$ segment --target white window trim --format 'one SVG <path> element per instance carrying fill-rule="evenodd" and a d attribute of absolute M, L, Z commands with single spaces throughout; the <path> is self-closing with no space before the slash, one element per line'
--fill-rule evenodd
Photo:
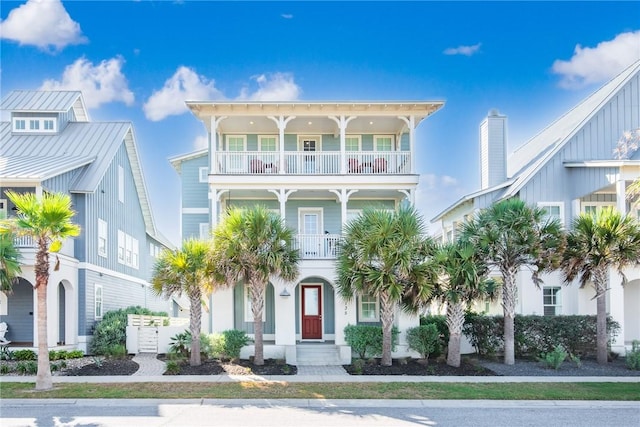
<path fill-rule="evenodd" d="M 198 171 L 199 175 L 199 182 L 202 183 L 208 183 L 208 179 L 209 169 L 208 167 L 199 167 Z"/>
<path fill-rule="evenodd" d="M 353 139 L 357 139 L 358 141 L 358 149 L 355 151 L 346 151 L 349 153 L 359 152 L 362 151 L 362 139 L 361 135 L 346 135 L 345 138 Z M 346 145 L 345 148 L 346 150 Z"/>
<path fill-rule="evenodd" d="M 265 151 L 268 153 L 275 153 L 279 151 L 279 136 L 277 135 L 271 135 L 265 134 L 263 135 L 258 135 L 257 139 L 258 141 L 258 151 L 263 151 L 262 146 L 262 139 L 271 138 L 275 138 L 275 150 L 273 151 Z"/>
<path fill-rule="evenodd" d="M 229 134 L 225 135 L 225 151 L 230 152 L 242 152 L 246 151 L 247 143 L 247 136 L 245 135 L 233 134 Z M 242 150 L 238 151 L 230 151 L 229 148 L 229 139 L 232 138 L 241 138 L 243 143 Z"/>
<path fill-rule="evenodd" d="M 565 224 L 564 206 L 564 202 L 538 202 L 537 205 L 538 207 L 543 209 L 547 207 L 559 207 L 559 219 L 562 226 L 566 225 Z"/>
<path fill-rule="evenodd" d="M 123 231 L 119 230 L 118 231 L 118 252 L 117 257 L 119 265 L 120 264 L 126 264 L 126 245 L 125 243 L 126 239 L 126 235 Z"/>
<path fill-rule="evenodd" d="M 56 133 L 58 128 L 58 122 L 57 117 L 12 117 L 12 131 L 20 133 Z M 53 129 L 45 129 L 45 121 L 53 121 Z M 17 121 L 24 121 L 24 129 L 17 129 L 16 124 Z M 31 122 L 37 122 L 38 129 L 31 129 Z"/>
<path fill-rule="evenodd" d="M 27 118 L 19 117 L 15 118 L 15 116 L 12 120 L 12 132 L 25 133 L 30 131 L 27 128 Z M 21 121 L 24 126 L 22 129 L 18 129 L 17 126 L 17 122 Z"/>
<path fill-rule="evenodd" d="M 318 234 L 324 234 L 324 208 L 317 208 L 299 207 L 298 210 L 298 226 L 299 234 L 305 234 L 303 216 L 306 213 L 314 213 L 318 214 Z"/>
<path fill-rule="evenodd" d="M 125 193 L 124 173 L 124 169 L 123 167 L 119 165 L 118 168 L 118 178 L 117 176 L 118 182 L 118 198 L 119 202 L 124 203 Z"/>
<path fill-rule="evenodd" d="M 390 138 L 391 140 L 391 148 L 389 152 L 394 152 L 395 150 L 394 151 L 395 144 L 394 135 L 374 135 L 373 137 L 374 147 L 374 151 L 377 152 L 388 152 L 386 151 L 381 151 L 378 147 L 378 140 L 384 138 Z"/>
<path fill-rule="evenodd" d="M 98 218 L 98 246 L 97 251 L 99 256 L 106 258 L 108 253 L 108 226 L 107 222 L 100 218 Z M 102 237 L 105 240 L 104 251 L 101 251 L 100 246 L 100 241 Z"/>
<path fill-rule="evenodd" d="M 319 152 L 322 151 L 322 139 L 321 135 L 298 135 L 298 150 L 303 153 L 304 146 L 303 142 L 306 140 L 314 140 L 316 143 L 316 148 L 315 152 Z"/>
<path fill-rule="evenodd" d="M 249 286 L 246 284 L 244 284 L 243 289 L 244 314 L 244 322 L 254 322 L 253 313 L 251 307 L 251 302 L 249 290 Z M 265 301 L 263 309 L 262 317 L 262 321 L 265 322 L 266 320 L 266 289 L 265 291 Z"/>
<path fill-rule="evenodd" d="M 136 238 L 132 238 L 132 260 L 131 267 L 138 269 L 139 267 L 140 258 L 139 253 L 139 242 Z"/>
<path fill-rule="evenodd" d="M 380 321 L 380 302 L 379 297 L 373 297 L 367 296 L 376 300 L 375 305 L 376 303 L 375 313 L 376 315 L 374 319 L 367 319 L 363 318 L 363 306 L 362 308 L 363 301 L 363 297 L 359 295 L 358 300 L 358 323 L 372 323 Z"/>
<path fill-rule="evenodd" d="M 94 317 L 96 321 L 102 319 L 104 312 L 104 301 L 103 286 L 100 284 L 94 284 Z M 98 300 L 100 303 L 100 311 L 98 314 Z"/>
<path fill-rule="evenodd" d="M 617 203 L 613 202 L 590 202 L 586 201 L 588 202 L 581 202 L 580 211 L 582 213 L 586 213 L 586 207 L 588 206 L 592 206 L 596 207 L 596 211 L 600 210 L 604 207 L 611 207 L 615 208 Z"/>
<path fill-rule="evenodd" d="M 558 286 L 545 286 L 542 288 L 543 308 L 543 316 L 545 307 L 554 307 L 555 315 L 562 315 L 562 287 Z M 559 290 L 554 294 L 555 304 L 545 304 L 544 301 L 545 295 L 544 293 L 545 289 L 555 289 Z"/>

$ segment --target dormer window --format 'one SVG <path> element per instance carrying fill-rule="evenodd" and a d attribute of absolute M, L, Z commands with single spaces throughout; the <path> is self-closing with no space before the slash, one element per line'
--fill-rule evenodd
<path fill-rule="evenodd" d="M 22 117 L 13 117 L 13 132 L 28 133 L 32 132 L 39 133 L 53 133 L 57 131 L 57 119 L 50 117 L 30 117 L 26 118 Z"/>

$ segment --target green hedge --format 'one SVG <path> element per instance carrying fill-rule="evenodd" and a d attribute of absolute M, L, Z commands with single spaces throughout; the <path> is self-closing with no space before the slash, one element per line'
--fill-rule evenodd
<path fill-rule="evenodd" d="M 522 316 L 516 315 L 514 320 L 515 336 L 515 353 L 517 357 L 538 357 L 542 354 L 552 352 L 557 345 L 562 345 L 570 354 L 580 356 L 593 356 L 596 351 L 596 316 L 538 316 L 532 315 Z M 503 351 L 503 316 L 486 316 L 473 313 L 467 313 L 463 332 L 480 355 L 492 355 Z M 618 323 L 608 317 L 607 324 L 610 341 L 618 334 L 620 328 Z"/>
<path fill-rule="evenodd" d="M 128 314 L 148 315 L 159 316 L 167 316 L 166 312 L 152 312 L 151 310 L 137 306 L 133 306 L 123 309 L 114 310 L 104 313 L 102 320 L 94 326 L 93 335 L 89 350 L 91 354 L 98 355 L 109 355 L 115 346 L 122 345 L 126 345 L 126 328 L 128 320 L 127 318 Z"/>
<path fill-rule="evenodd" d="M 345 338 L 346 342 L 351 346 L 352 350 L 358 354 L 359 358 L 363 359 L 367 357 L 373 357 L 382 355 L 382 326 L 360 325 L 348 325 L 344 328 Z M 399 332 L 395 325 L 392 329 L 392 350 L 395 350 L 398 342 L 398 338 Z"/>
<path fill-rule="evenodd" d="M 445 352 L 448 345 L 449 339 L 449 330 L 446 321 L 446 315 L 428 315 L 426 316 L 420 316 L 420 325 L 423 326 L 431 324 L 435 325 L 438 331 L 440 338 L 441 346 L 435 352 L 431 353 L 431 357 L 436 358 Z"/>

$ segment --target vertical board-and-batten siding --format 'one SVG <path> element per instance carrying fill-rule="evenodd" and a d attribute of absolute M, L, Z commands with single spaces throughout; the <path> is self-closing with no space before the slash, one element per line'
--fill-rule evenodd
<path fill-rule="evenodd" d="M 564 166 L 564 162 L 575 162 L 593 160 L 614 160 L 613 151 L 625 131 L 640 128 L 640 75 L 636 75 L 622 87 L 612 99 L 600 108 L 598 112 L 579 129 L 563 147 L 520 191 L 521 198 L 532 203 L 542 202 L 565 201 L 565 205 L 574 199 L 582 197 L 591 192 L 596 191 L 610 184 L 607 175 L 614 168 L 593 168 L 570 171 Z"/>
<path fill-rule="evenodd" d="M 44 180 L 42 184 L 43 189 L 49 192 L 55 192 L 68 193 L 70 185 L 77 176 L 84 170 L 86 166 L 81 168 L 72 170 L 57 176 Z"/>
<path fill-rule="evenodd" d="M 249 334 L 254 334 L 254 329 L 253 321 L 248 322 L 244 319 L 253 319 L 252 312 L 245 316 L 245 284 L 239 283 L 234 288 L 234 325 L 235 329 L 241 330 Z M 265 312 L 263 330 L 264 334 L 275 334 L 275 294 L 273 285 L 269 283 L 266 288 L 264 306 Z"/>

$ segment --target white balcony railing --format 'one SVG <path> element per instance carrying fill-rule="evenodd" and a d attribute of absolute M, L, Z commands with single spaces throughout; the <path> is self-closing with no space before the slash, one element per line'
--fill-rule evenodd
<path fill-rule="evenodd" d="M 300 252 L 301 259 L 335 259 L 338 252 L 338 245 L 341 239 L 341 235 L 337 234 L 324 234 L 320 235 L 310 234 L 300 234 L 296 236 L 295 242 L 295 246 Z"/>
<path fill-rule="evenodd" d="M 14 246 L 17 248 L 36 248 L 37 244 L 31 236 L 22 236 L 14 238 Z M 61 254 L 73 257 L 74 255 L 74 239 L 68 238 L 63 241 L 63 245 L 59 252 Z"/>
<path fill-rule="evenodd" d="M 276 152 L 247 151 L 247 152 L 217 152 L 218 174 L 240 174 L 247 175 L 280 173 L 283 169 L 285 174 L 308 175 L 331 175 L 340 174 L 342 170 L 340 152 L 335 151 L 315 152 L 295 152 L 287 151 L 284 155 L 284 165 L 280 164 L 280 154 Z M 345 165 L 344 169 L 347 174 L 388 174 L 393 175 L 411 173 L 410 166 L 410 151 L 390 152 L 360 151 L 362 152 L 347 152 L 345 158 Z"/>

